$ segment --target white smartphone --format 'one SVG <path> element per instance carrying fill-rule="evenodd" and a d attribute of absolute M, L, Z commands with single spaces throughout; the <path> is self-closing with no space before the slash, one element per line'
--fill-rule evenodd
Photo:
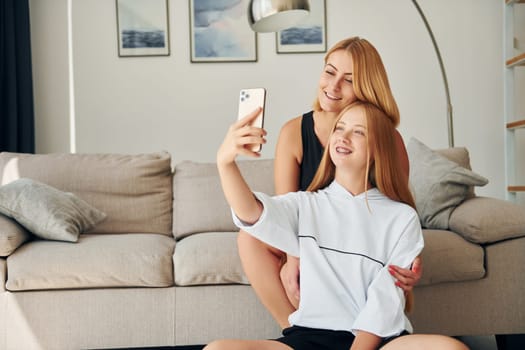
<path fill-rule="evenodd" d="M 261 114 L 253 121 L 252 125 L 258 127 L 263 128 L 264 124 L 264 114 L 265 102 L 266 90 L 263 88 L 247 88 L 240 90 L 239 99 L 238 115 L 238 119 L 242 119 L 247 115 L 252 112 L 258 107 L 264 108 Z M 262 145 L 254 145 L 251 148 L 252 151 L 257 152 L 261 152 Z"/>

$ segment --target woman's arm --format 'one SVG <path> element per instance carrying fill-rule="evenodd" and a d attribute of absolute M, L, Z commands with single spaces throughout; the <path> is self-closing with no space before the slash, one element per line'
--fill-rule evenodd
<path fill-rule="evenodd" d="M 255 223 L 259 218 L 262 212 L 262 204 L 256 199 L 248 185 L 242 176 L 235 161 L 236 157 L 241 154 L 249 156 L 258 157 L 260 153 L 251 151 L 250 147 L 245 147 L 248 145 L 261 144 L 265 143 L 264 136 L 265 132 L 262 128 L 253 127 L 249 125 L 263 110 L 259 108 L 247 116 L 233 124 L 229 129 L 224 140 L 217 153 L 217 165 L 224 194 L 228 202 L 239 219 L 247 223 Z"/>
<path fill-rule="evenodd" d="M 276 148 L 274 166 L 274 176 L 275 190 L 276 194 L 282 194 L 299 190 L 300 165 L 302 158 L 302 146 L 301 127 L 302 117 L 300 116 L 287 122 L 281 129 Z M 286 260 L 280 271 L 280 278 L 284 288 L 286 296 L 294 308 L 298 308 L 300 297 L 300 287 L 299 278 L 300 274 L 299 267 L 299 259 L 293 256 L 287 255 Z"/>
<path fill-rule="evenodd" d="M 302 158 L 301 122 L 301 117 L 297 117 L 287 122 L 281 129 L 276 146 L 274 165 L 274 175 L 275 193 L 278 195 L 298 191 L 299 189 L 300 166 Z"/>
<path fill-rule="evenodd" d="M 389 265 L 389 272 L 396 280 L 395 284 L 406 292 L 410 291 L 414 288 L 421 278 L 423 269 L 422 264 L 422 260 L 421 256 L 417 256 L 412 264 L 410 269 L 405 269 L 395 265 Z"/>

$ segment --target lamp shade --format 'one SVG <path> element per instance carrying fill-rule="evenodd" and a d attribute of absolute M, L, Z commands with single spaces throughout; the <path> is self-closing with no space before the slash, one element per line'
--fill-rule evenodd
<path fill-rule="evenodd" d="M 251 28 L 257 32 L 276 32 L 293 26 L 299 22 L 309 14 L 310 8 L 309 0 L 250 0 L 248 14 L 248 18 Z"/>

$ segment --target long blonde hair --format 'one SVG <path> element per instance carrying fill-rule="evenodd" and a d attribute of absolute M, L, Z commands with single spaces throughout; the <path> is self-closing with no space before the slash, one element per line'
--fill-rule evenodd
<path fill-rule="evenodd" d="M 346 112 L 353 108 L 361 107 L 365 110 L 367 134 L 367 151 L 369 155 L 364 183 L 369 183 L 390 199 L 407 204 L 415 209 L 415 201 L 409 188 L 407 176 L 401 168 L 395 144 L 395 128 L 393 123 L 380 108 L 369 102 L 363 101 L 356 101 L 343 109 L 338 116 L 331 131 L 330 139 L 337 123 Z M 307 191 L 316 191 L 327 186 L 334 180 L 336 168 L 330 156 L 330 141 L 325 149 L 319 166 Z M 405 294 L 406 300 L 405 311 L 409 313 L 413 305 L 413 296 L 411 292 Z"/>
<path fill-rule="evenodd" d="M 354 91 L 358 100 L 370 102 L 384 111 L 395 127 L 399 126 L 400 118 L 399 111 L 391 90 L 385 68 L 379 54 L 373 45 L 365 39 L 358 37 L 351 37 L 340 41 L 330 48 L 324 59 L 326 64 L 333 51 L 344 50 L 352 57 L 353 65 L 353 83 Z M 317 97 L 313 105 L 314 111 L 321 111 L 322 109 Z"/>

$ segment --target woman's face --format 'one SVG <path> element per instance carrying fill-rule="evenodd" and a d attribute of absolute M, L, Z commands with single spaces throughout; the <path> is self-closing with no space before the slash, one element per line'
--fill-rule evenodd
<path fill-rule="evenodd" d="M 346 111 L 336 124 L 334 131 L 330 138 L 330 157 L 337 168 L 350 168 L 356 171 L 365 171 L 367 163 L 367 122 L 364 108 L 360 106 L 356 106 Z"/>
<path fill-rule="evenodd" d="M 353 61 L 350 54 L 343 50 L 337 50 L 330 54 L 327 60 L 319 81 L 318 98 L 322 111 L 338 113 L 345 107 L 356 100 L 353 84 Z"/>

